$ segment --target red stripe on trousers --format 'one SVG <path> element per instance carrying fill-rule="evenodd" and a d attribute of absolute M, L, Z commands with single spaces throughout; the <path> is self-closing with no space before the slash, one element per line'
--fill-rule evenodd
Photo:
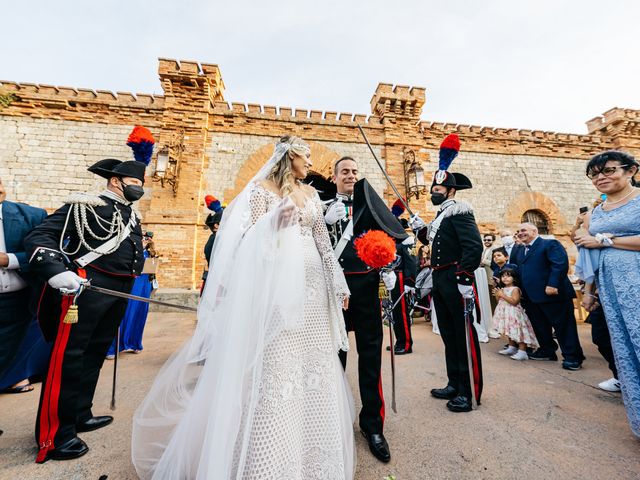
<path fill-rule="evenodd" d="M 72 303 L 74 297 L 68 296 L 62 297 L 61 312 L 58 329 L 48 369 L 45 390 L 41 407 L 40 412 L 39 451 L 36 459 L 36 463 L 43 463 L 48 452 L 55 447 L 54 440 L 56 434 L 59 426 L 58 405 L 61 383 L 60 384 L 61 377 L 62 363 L 71 328 L 71 324 L 64 323 L 64 319 L 68 310 Z"/>
<path fill-rule="evenodd" d="M 406 310 L 405 295 L 402 295 L 404 288 L 404 277 L 402 272 L 398 272 L 398 280 L 400 283 L 401 305 L 403 324 L 404 329 L 405 333 L 405 350 L 408 351 L 410 347 L 410 334 L 408 320 L 406 314 Z"/>
<path fill-rule="evenodd" d="M 475 342 L 473 340 L 472 332 L 468 332 L 470 333 L 470 346 L 472 361 L 473 372 L 470 372 L 470 376 L 473 375 L 473 384 L 472 386 L 474 389 L 476 400 L 478 402 L 480 395 L 480 388 L 479 386 L 480 374 L 478 366 L 478 360 Z M 475 328 L 472 324 L 468 328 Z"/>
<path fill-rule="evenodd" d="M 382 382 L 381 375 L 380 373 L 379 380 L 379 384 L 378 386 L 379 390 L 379 394 L 381 401 L 381 405 L 380 414 L 382 421 L 383 425 L 384 424 L 385 416 L 385 403 L 383 393 Z"/>
<path fill-rule="evenodd" d="M 47 381 L 40 412 L 39 451 L 36 459 L 36 463 L 43 463 L 46 459 L 46 455 L 51 449 L 55 448 L 54 439 L 59 427 L 59 421 L 58 408 L 61 385 L 61 372 L 64 355 L 68 341 L 72 324 L 64 323 L 64 319 L 66 314 L 73 302 L 73 296 L 63 296 L 61 304 L 61 312 L 58 330 L 52 352 L 47 375 Z M 77 274 L 82 278 L 86 278 L 86 271 L 79 268 Z"/>

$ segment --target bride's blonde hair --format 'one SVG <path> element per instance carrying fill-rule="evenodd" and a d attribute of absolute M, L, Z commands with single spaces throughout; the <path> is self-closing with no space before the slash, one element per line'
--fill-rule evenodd
<path fill-rule="evenodd" d="M 279 144 L 289 144 L 288 149 L 273 167 L 267 177 L 269 180 L 273 181 L 280 190 L 283 197 L 292 193 L 295 185 L 299 182 L 294 176 L 292 170 L 292 153 L 301 156 L 305 156 L 309 154 L 310 148 L 308 144 L 298 136 L 284 136 L 279 139 Z"/>

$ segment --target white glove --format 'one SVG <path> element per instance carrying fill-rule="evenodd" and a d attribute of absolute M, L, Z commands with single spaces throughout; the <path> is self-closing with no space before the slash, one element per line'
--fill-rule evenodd
<path fill-rule="evenodd" d="M 409 224 L 411 228 L 414 232 L 417 231 L 426 226 L 426 223 L 416 214 L 415 214 L 411 216 L 409 220 Z"/>
<path fill-rule="evenodd" d="M 409 246 L 413 246 L 415 243 L 415 238 L 413 235 L 409 235 L 407 239 L 405 239 L 402 243 L 402 245 Z"/>
<path fill-rule="evenodd" d="M 329 225 L 334 225 L 339 221 L 344 219 L 347 215 L 346 209 L 344 204 L 340 199 L 331 205 L 330 205 L 325 213 L 325 222 Z"/>
<path fill-rule="evenodd" d="M 464 285 L 458 284 L 458 289 L 463 298 L 473 298 L 474 296 L 474 291 L 473 286 L 469 285 Z"/>
<path fill-rule="evenodd" d="M 384 283 L 386 288 L 390 291 L 394 288 L 396 283 L 397 277 L 394 271 L 384 271 L 381 273 L 381 277 Z"/>
<path fill-rule="evenodd" d="M 409 286 L 410 285 L 405 285 L 404 288 L 405 292 L 407 292 L 407 294 L 415 294 L 416 290 L 415 287 Z"/>
<path fill-rule="evenodd" d="M 79 276 L 75 273 L 71 271 L 66 271 L 55 275 L 48 280 L 48 284 L 55 289 L 63 289 L 75 291 L 79 289 L 81 284 L 87 283 L 87 280 Z"/>

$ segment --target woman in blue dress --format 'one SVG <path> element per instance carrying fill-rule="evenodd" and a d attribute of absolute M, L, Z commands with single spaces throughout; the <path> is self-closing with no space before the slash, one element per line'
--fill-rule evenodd
<path fill-rule="evenodd" d="M 143 350 L 142 339 L 144 329 L 148 313 L 149 303 L 133 300 L 129 300 L 128 305 L 119 329 L 119 351 L 130 351 L 134 353 L 139 353 Z M 142 274 L 135 279 L 132 289 L 131 294 L 146 298 L 150 298 L 154 282 L 154 276 L 147 274 Z M 146 231 L 143 237 L 144 255 L 144 259 L 157 257 L 152 238 L 154 233 Z M 115 338 L 107 354 L 107 359 L 113 359 L 115 355 L 116 343 Z"/>
<path fill-rule="evenodd" d="M 586 168 L 586 173 L 598 190 L 606 195 L 606 200 L 592 211 L 586 222 L 589 234 L 576 237 L 576 244 L 583 247 L 600 249 L 596 283 L 610 333 L 624 402 L 632 432 L 640 438 L 640 189 L 634 177 L 638 172 L 639 164 L 631 155 L 618 151 L 607 151 L 592 157 Z M 589 308 L 595 299 L 591 292 L 585 297 L 584 305 Z"/>

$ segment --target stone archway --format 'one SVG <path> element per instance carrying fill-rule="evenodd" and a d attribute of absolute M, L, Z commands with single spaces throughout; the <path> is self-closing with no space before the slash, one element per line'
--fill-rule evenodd
<path fill-rule="evenodd" d="M 536 211 L 543 215 L 547 221 L 548 231 L 549 234 L 565 233 L 561 230 L 566 226 L 566 220 L 556 203 L 552 199 L 541 193 L 537 192 L 523 192 L 518 195 L 507 205 L 504 218 L 506 226 L 513 227 L 522 222 L 524 214 L 529 211 Z"/>
<path fill-rule="evenodd" d="M 249 181 L 259 170 L 272 155 L 275 143 L 269 143 L 258 148 L 245 162 L 240 169 L 234 183 L 234 186 L 225 190 L 224 195 L 225 202 L 228 203 L 246 186 Z M 338 153 L 317 142 L 309 142 L 311 150 L 312 170 L 315 174 L 319 174 L 328 179 L 332 173 L 333 165 L 340 156 Z"/>

